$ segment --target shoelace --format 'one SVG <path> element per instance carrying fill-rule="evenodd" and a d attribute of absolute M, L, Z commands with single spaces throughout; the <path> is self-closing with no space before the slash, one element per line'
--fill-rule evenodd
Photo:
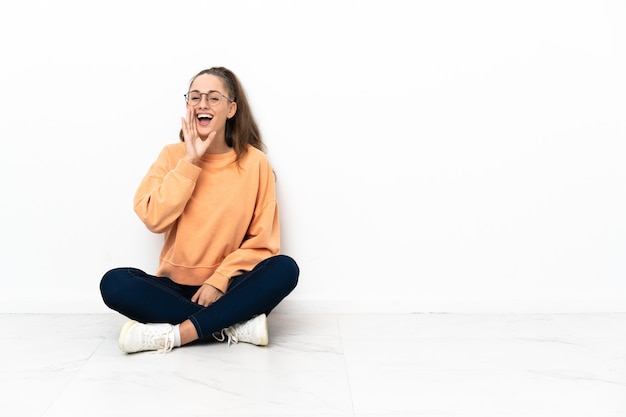
<path fill-rule="evenodd" d="M 162 329 L 152 329 L 149 333 L 145 335 L 146 339 L 144 339 L 143 344 L 149 346 L 155 346 L 153 347 L 163 346 L 157 350 L 158 353 L 166 353 L 170 352 L 173 348 L 174 343 L 173 339 L 172 329 L 164 332 Z"/>
<path fill-rule="evenodd" d="M 170 352 L 173 348 L 174 343 L 173 338 L 174 337 L 170 337 L 171 331 L 169 332 L 163 336 L 165 340 L 164 341 L 163 345 L 165 345 L 160 349 L 156 351 L 159 353 L 166 353 Z"/>
<path fill-rule="evenodd" d="M 222 342 L 228 337 L 228 345 L 230 348 L 231 342 L 237 344 L 239 341 L 239 335 L 236 330 L 233 326 L 232 326 L 213 333 L 213 336 L 217 341 Z"/>
<path fill-rule="evenodd" d="M 239 323 L 229 327 L 225 328 L 218 332 L 213 332 L 213 336 L 217 341 L 223 342 L 227 336 L 228 338 L 228 347 L 232 343 L 237 343 L 241 341 L 248 342 L 253 340 L 253 334 L 255 326 L 254 318 L 245 322 Z"/>

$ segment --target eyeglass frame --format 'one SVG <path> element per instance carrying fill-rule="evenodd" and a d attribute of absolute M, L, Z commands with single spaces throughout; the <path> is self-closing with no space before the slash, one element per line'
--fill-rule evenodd
<path fill-rule="evenodd" d="M 230 102 L 234 102 L 235 101 L 224 95 L 224 94 L 217 90 L 210 90 L 206 93 L 203 93 L 198 90 L 192 90 L 185 94 L 184 95 L 185 100 L 186 104 L 190 105 L 189 102 L 189 95 L 192 93 L 198 93 L 200 96 L 200 101 L 196 104 L 191 104 L 193 107 L 197 106 L 201 103 L 202 99 L 203 94 L 204 95 L 208 98 L 206 100 L 210 108 L 211 107 L 215 107 L 213 106 L 212 106 L 208 99 L 210 94 L 214 93 L 218 93 L 223 98 L 224 98 Z M 220 103 L 216 103 L 215 106 L 220 105 L 221 101 L 221 97 L 220 99 Z"/>

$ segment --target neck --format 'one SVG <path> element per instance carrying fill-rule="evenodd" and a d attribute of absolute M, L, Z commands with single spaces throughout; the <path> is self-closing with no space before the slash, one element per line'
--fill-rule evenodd
<path fill-rule="evenodd" d="M 224 137 L 219 137 L 221 138 L 216 137 L 209 146 L 206 152 L 204 153 L 209 154 L 221 154 L 229 152 L 232 148 L 231 148 L 226 144 L 225 139 Z"/>

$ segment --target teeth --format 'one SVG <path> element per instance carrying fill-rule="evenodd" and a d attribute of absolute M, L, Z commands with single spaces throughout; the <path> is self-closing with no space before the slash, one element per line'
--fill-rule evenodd
<path fill-rule="evenodd" d="M 212 116 L 203 114 L 201 114 L 196 117 L 199 119 L 207 119 L 211 120 L 212 118 Z"/>

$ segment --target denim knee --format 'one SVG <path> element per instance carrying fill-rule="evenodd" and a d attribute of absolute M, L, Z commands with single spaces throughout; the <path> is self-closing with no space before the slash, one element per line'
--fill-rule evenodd
<path fill-rule="evenodd" d="M 298 282 L 299 276 L 299 267 L 293 258 L 286 255 L 279 255 L 276 257 L 276 261 L 280 266 L 281 275 L 284 281 L 286 287 L 288 287 L 292 290 L 296 287 Z"/>
<path fill-rule="evenodd" d="M 123 288 L 123 278 L 128 275 L 128 268 L 116 268 L 105 273 L 100 282 L 100 290 L 103 300 L 107 306 L 114 309 L 118 302 L 119 296 L 124 293 Z"/>

